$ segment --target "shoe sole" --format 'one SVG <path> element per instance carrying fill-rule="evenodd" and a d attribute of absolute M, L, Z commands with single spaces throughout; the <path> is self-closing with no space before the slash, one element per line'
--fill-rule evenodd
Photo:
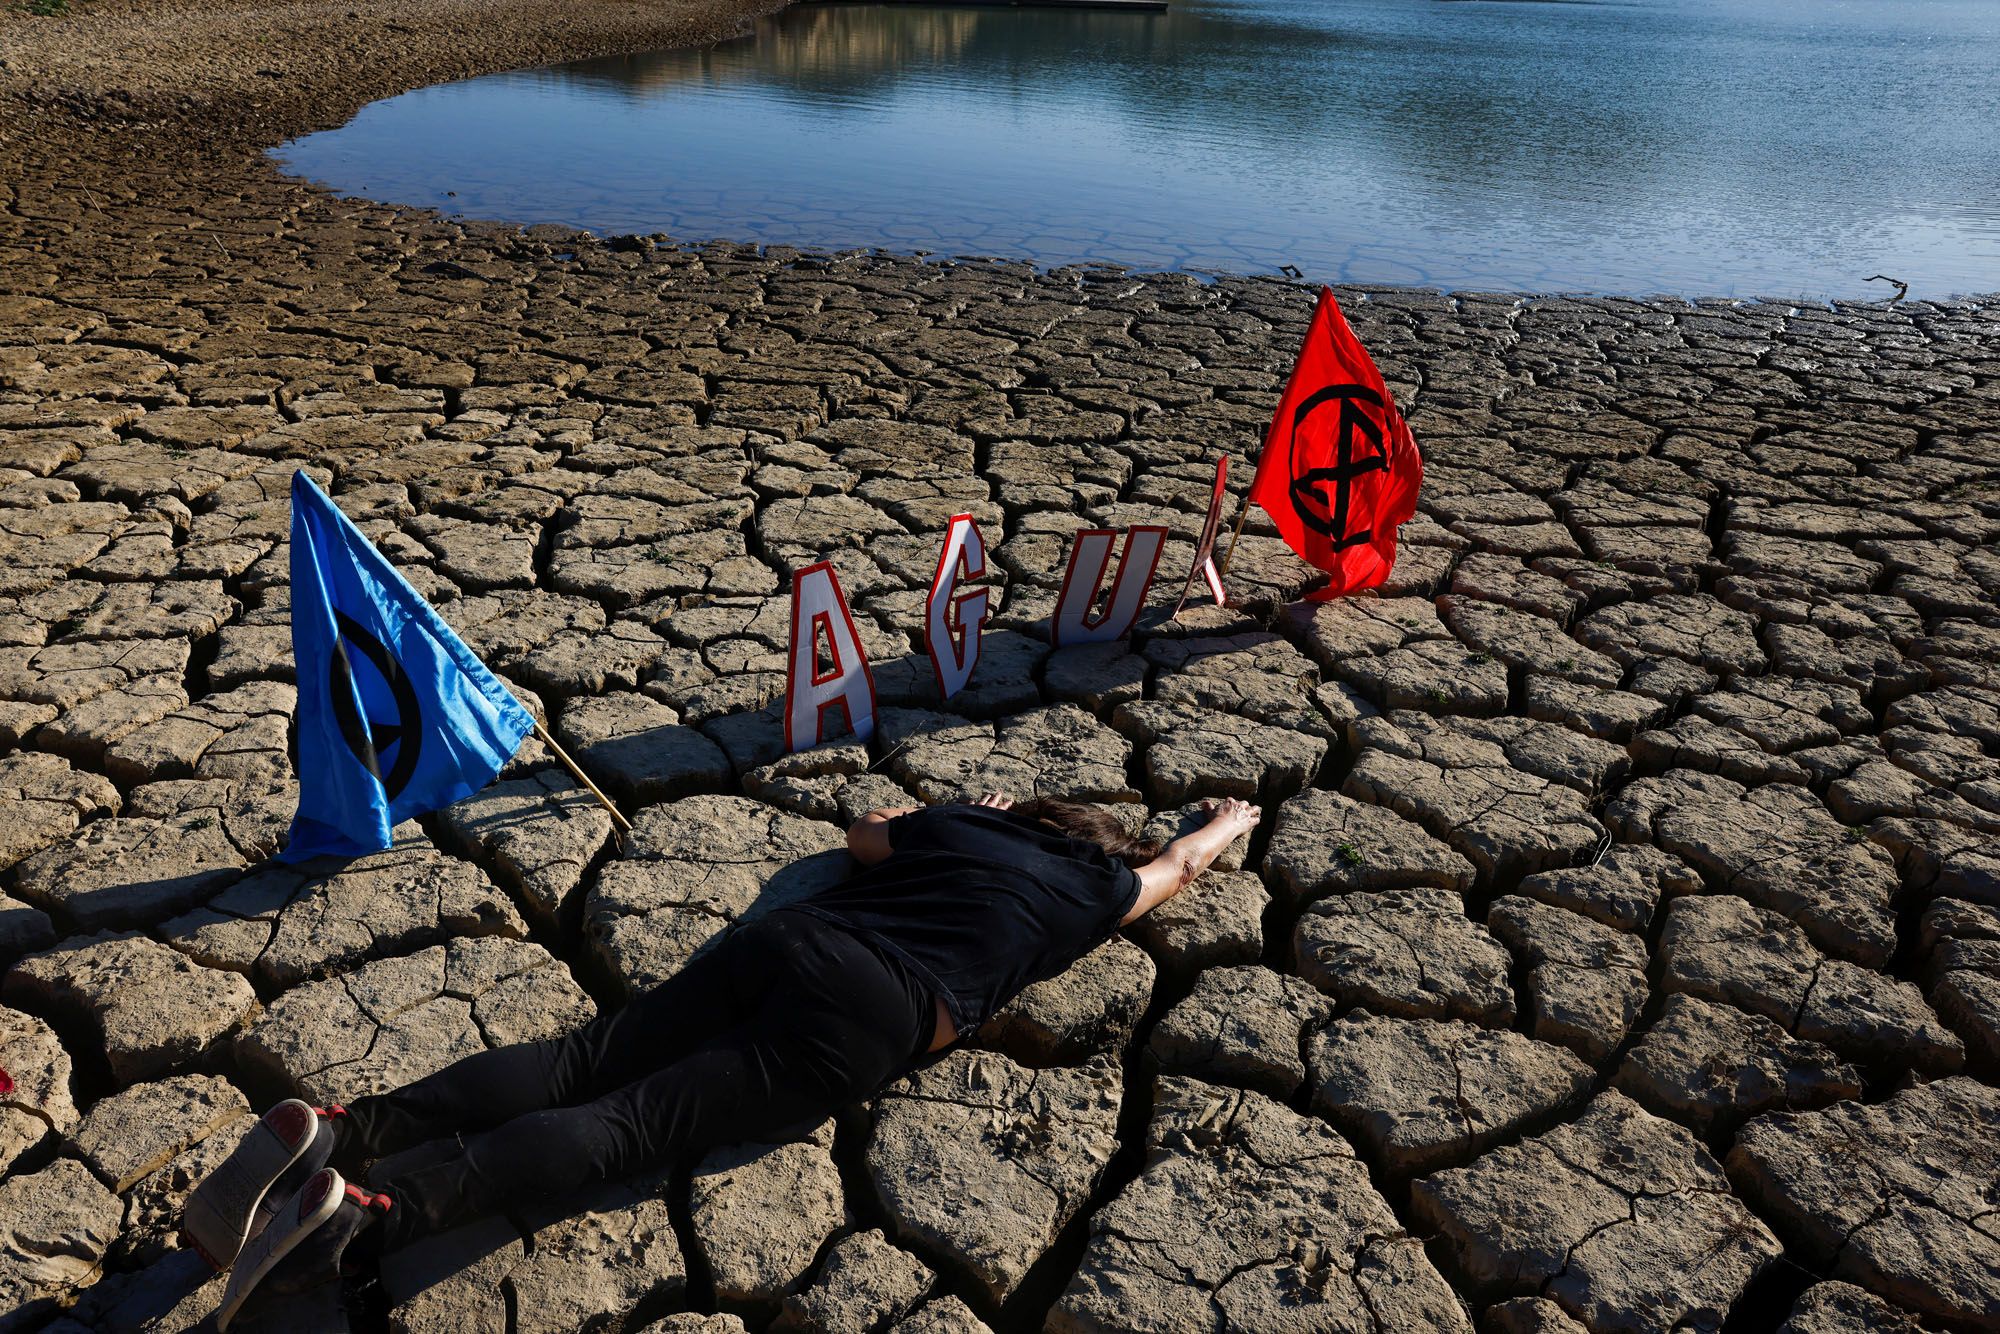
<path fill-rule="evenodd" d="M 218 1271 L 230 1269 L 252 1237 L 260 1208 L 272 1185 L 309 1150 L 318 1132 L 317 1115 L 303 1100 L 289 1099 L 267 1112 L 223 1163 L 216 1168 L 189 1197 L 183 1209 L 182 1238 Z M 294 1141 L 281 1127 L 296 1126 Z"/>
<path fill-rule="evenodd" d="M 216 1330 L 224 1332 L 267 1273 L 306 1237 L 333 1216 L 346 1195 L 345 1184 L 336 1169 L 324 1168 L 309 1179 L 296 1198 L 296 1207 L 284 1209 L 243 1253 L 242 1260 L 231 1275 L 216 1316 Z"/>

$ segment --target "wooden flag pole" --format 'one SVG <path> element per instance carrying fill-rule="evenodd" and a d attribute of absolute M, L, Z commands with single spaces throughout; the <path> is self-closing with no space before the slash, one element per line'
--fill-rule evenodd
<path fill-rule="evenodd" d="M 534 725 L 535 734 L 555 755 L 570 772 L 609 812 L 616 827 L 624 833 L 632 833 L 632 826 L 613 803 L 584 772 L 554 739 L 540 722 L 536 721 Z"/>
<path fill-rule="evenodd" d="M 1218 572 L 1219 576 L 1226 576 L 1229 569 L 1235 546 L 1244 526 L 1250 505 L 1247 490 L 1239 507 L 1239 512 L 1232 530 L 1230 542 L 1226 550 Z"/>

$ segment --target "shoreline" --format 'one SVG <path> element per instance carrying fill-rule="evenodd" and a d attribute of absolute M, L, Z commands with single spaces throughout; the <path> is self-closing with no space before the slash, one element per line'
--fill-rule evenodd
<path fill-rule="evenodd" d="M 700 46 L 742 35 L 757 18 L 781 10 L 788 0 L 602 0 L 584 10 L 538 0 L 337 0 L 327 3 L 256 0 L 75 0 L 76 8 L 65 17 L 34 17 L 13 9 L 0 23 L 0 145 L 54 134 L 145 135 L 148 149 L 176 152 L 265 151 L 304 133 L 338 127 L 371 101 L 435 83 L 563 61 L 676 46 Z"/>
<path fill-rule="evenodd" d="M 715 44 L 746 36 L 758 20 L 787 9 L 794 0 L 611 0 L 580 11 L 537 0 L 349 0 L 278 4 L 269 0 L 79 0 L 78 8 L 63 17 L 32 17 L 16 9 L 0 27 L 0 163 L 60 170 L 63 157 L 107 158 L 126 171 L 135 148 L 164 165 L 230 168 L 226 185 L 240 189 L 262 178 L 286 190 L 305 189 L 339 207 L 418 210 L 465 228 L 564 229 L 602 244 L 627 236 L 559 223 L 529 223 L 342 194 L 331 186 L 289 174 L 270 155 L 289 140 L 342 126 L 369 103 L 439 83 L 604 56 Z M 1667 292 L 1635 294 L 1555 290 L 1463 289 L 1408 284 L 1332 282 L 1337 291 L 1430 293 L 1449 298 L 1612 301 L 1702 306 L 1785 304 L 1825 310 L 1891 308 L 1911 300 Z M 1038 274 L 1104 269 L 1135 276 L 1162 273 L 1191 276 L 1202 284 L 1238 279 L 1317 287 L 1320 280 L 1202 267 L 1159 269 L 1107 260 L 1047 264 L 1011 256 L 922 254 L 896 248 L 770 243 L 768 248 L 828 260 L 860 254 L 927 263 L 1027 264 Z M 2000 298 L 1999 291 L 1913 299 L 1928 305 L 1983 304 Z M 733 236 L 669 241 L 683 247 L 754 244 Z M 176 29 L 159 31 L 168 14 Z"/>

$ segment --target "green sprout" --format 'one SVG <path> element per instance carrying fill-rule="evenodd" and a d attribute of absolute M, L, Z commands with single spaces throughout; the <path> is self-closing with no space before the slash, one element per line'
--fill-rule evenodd
<path fill-rule="evenodd" d="M 1342 841 L 1336 845 L 1334 850 L 1337 857 L 1346 865 L 1352 867 L 1361 865 L 1364 859 L 1364 855 L 1359 845 L 1351 841 Z"/>

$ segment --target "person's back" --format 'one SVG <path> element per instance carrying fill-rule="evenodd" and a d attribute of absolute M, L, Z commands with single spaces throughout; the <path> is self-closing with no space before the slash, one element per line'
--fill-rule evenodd
<path fill-rule="evenodd" d="M 848 830 L 848 848 L 864 870 L 840 886 L 735 923 L 670 977 L 569 1032 L 467 1055 L 411 1083 L 322 1108 L 289 1098 L 268 1111 L 190 1195 L 182 1217 L 188 1242 L 230 1275 L 215 1321 L 224 1329 L 255 1295 L 303 1291 L 468 1220 L 667 1163 L 727 1143 L 785 1139 L 902 1078 L 986 1019 L 1025 985 L 1055 974 L 1194 880 L 1228 844 L 1257 824 L 1259 808 L 1231 799 L 1204 803 L 1207 822 L 1159 850 L 1135 840 L 1109 810 L 1043 798 L 1016 810 L 996 792 L 971 805 L 871 810 Z M 459 1153 L 408 1164 L 402 1150 L 456 1135 Z M 398 1164 L 365 1190 L 355 1184 L 370 1160 Z"/>
<path fill-rule="evenodd" d="M 1133 869 L 1095 842 L 1078 838 L 1029 813 L 989 805 L 961 803 L 922 808 L 898 815 L 883 826 L 891 854 L 847 880 L 792 906 L 843 926 L 891 952 L 943 999 L 959 1034 L 969 1033 L 1024 986 L 1059 973 L 1110 936 L 1138 899 L 1142 884 Z"/>

